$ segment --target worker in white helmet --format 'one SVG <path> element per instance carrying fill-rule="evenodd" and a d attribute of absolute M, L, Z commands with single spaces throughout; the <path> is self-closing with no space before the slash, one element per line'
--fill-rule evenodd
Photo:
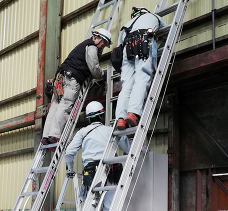
<path fill-rule="evenodd" d="M 121 72 L 121 77 L 122 89 L 119 95 L 116 109 L 117 129 L 122 130 L 129 126 L 137 126 L 140 118 L 142 114 L 142 108 L 150 85 L 152 81 L 153 75 L 156 70 L 157 66 L 157 44 L 154 38 L 159 29 L 167 25 L 160 16 L 151 13 L 144 7 L 132 7 L 131 20 L 126 23 L 122 30 L 118 40 L 118 45 L 123 45 L 123 56 Z"/>
<path fill-rule="evenodd" d="M 106 78 L 106 72 L 101 69 L 99 63 L 99 59 L 105 46 L 109 47 L 112 43 L 111 40 L 111 36 L 110 32 L 105 29 L 101 28 L 92 32 L 92 37 L 84 41 L 78 45 L 73 49 L 65 60 L 61 65 L 56 75 L 56 80 L 62 80 L 63 88 L 63 95 L 57 96 L 53 94 L 50 109 L 48 114 L 46 120 L 43 132 L 43 137 L 41 142 L 45 145 L 50 144 L 56 143 L 60 138 L 61 134 L 66 123 L 73 105 L 78 96 L 81 87 L 85 79 L 86 79 L 92 75 L 96 79 Z M 49 151 L 55 151 L 55 148 L 50 148 Z"/>
<path fill-rule="evenodd" d="M 89 119 L 90 125 L 79 130 L 74 137 L 72 141 L 69 145 L 66 150 L 65 161 L 67 168 L 67 176 L 71 177 L 74 172 L 73 165 L 74 161 L 74 157 L 78 152 L 81 147 L 82 149 L 82 163 L 84 167 L 83 174 L 83 182 L 81 190 L 80 197 L 81 201 L 84 202 L 86 198 L 87 193 L 92 183 L 95 173 L 96 169 L 103 154 L 106 146 L 108 142 L 112 131 L 112 127 L 107 126 L 103 125 L 104 121 L 104 108 L 102 104 L 96 101 L 92 101 L 87 105 L 86 110 L 86 117 Z M 113 168 L 115 169 L 111 168 L 108 178 L 108 182 L 112 184 L 117 184 L 121 174 L 122 170 L 122 164 L 114 164 Z M 105 196 L 103 204 L 104 206 L 104 211 L 108 211 L 114 195 L 114 191 L 108 191 Z M 120 146 L 123 151 L 129 151 L 130 147 L 130 144 L 127 137 L 125 135 L 120 141 Z"/>

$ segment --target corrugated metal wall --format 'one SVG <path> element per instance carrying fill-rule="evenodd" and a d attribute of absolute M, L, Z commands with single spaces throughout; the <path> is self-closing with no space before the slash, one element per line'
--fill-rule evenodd
<path fill-rule="evenodd" d="M 0 43 L 0 50 L 5 48 L 36 31 L 39 29 L 39 5 L 40 1 L 38 0 L 32 0 L 34 1 L 28 0 L 15 0 L 0 9 L 0 38 L 1 36 Z"/>
<path fill-rule="evenodd" d="M 0 134 L 0 172 L 1 170 L 0 179 L 0 210 L 10 210 L 12 209 L 17 198 L 20 190 L 22 186 L 28 171 L 31 165 L 34 155 L 33 151 L 26 153 L 18 155 L 10 155 L 6 157 L 1 157 L 1 154 L 5 153 L 24 149 L 34 147 L 34 126 L 32 126 Z M 30 203 L 26 207 L 28 210 L 30 207 Z M 31 187 L 29 187 L 28 191 L 31 191 Z"/>
<path fill-rule="evenodd" d="M 20 191 L 34 156 L 33 148 L 34 146 L 34 126 L 35 125 L 8 132 L 0 133 L 0 169 L 1 173 L 0 178 L 0 210 L 10 210 L 12 209 Z M 15 48 L 13 48 L 6 53 L 0 54 L 0 101 L 12 98 L 16 96 L 36 88 L 37 84 L 38 52 L 38 37 L 33 35 L 33 38 Z M 0 10 L 0 51 L 11 48 L 18 41 L 23 43 L 23 39 L 36 32 L 39 30 L 39 24 L 40 0 L 15 0 L 4 3 Z M 31 94 L 16 100 L 0 105 L 0 122 L 8 119 L 17 117 L 19 116 L 36 110 L 36 98 L 35 94 Z M 30 209 L 31 202 L 27 204 L 26 209 Z M 12 154 L 12 152 L 17 152 L 21 150 L 21 154 Z M 27 190 L 31 192 L 31 187 Z M 27 151 L 26 154 L 22 152 Z"/>
<path fill-rule="evenodd" d="M 29 90 L 36 87 L 37 81 L 37 71 L 38 65 L 37 67 L 38 61 L 37 62 L 38 54 L 38 39 L 35 39 L 7 53 L 0 57 L 0 72 L 1 70 L 0 87 L 1 92 L 0 95 L 0 100 L 3 100 L 19 94 Z"/>

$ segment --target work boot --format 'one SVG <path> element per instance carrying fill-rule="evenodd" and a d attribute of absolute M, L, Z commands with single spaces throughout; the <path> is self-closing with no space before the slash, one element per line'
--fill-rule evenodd
<path fill-rule="evenodd" d="M 60 139 L 52 136 L 50 136 L 48 140 L 50 143 L 51 144 L 57 143 L 59 140 Z M 53 148 L 49 148 L 49 151 L 55 152 L 56 148 L 57 147 L 51 147 Z"/>
<path fill-rule="evenodd" d="M 48 138 L 43 137 L 41 141 L 42 144 L 45 145 L 51 144 L 50 143 L 50 141 L 49 143 Z"/>
<path fill-rule="evenodd" d="M 119 130 L 123 130 L 126 129 L 127 124 L 125 120 L 123 118 L 119 118 L 117 122 L 117 126 L 115 127 Z"/>
<path fill-rule="evenodd" d="M 139 122 L 139 118 L 133 113 L 128 113 L 126 119 L 125 117 L 125 121 L 128 122 L 126 123 L 132 127 L 137 126 Z"/>

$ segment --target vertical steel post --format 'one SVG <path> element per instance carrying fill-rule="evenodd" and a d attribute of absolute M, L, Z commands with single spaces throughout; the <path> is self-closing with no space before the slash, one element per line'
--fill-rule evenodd
<path fill-rule="evenodd" d="M 42 111 L 44 100 L 44 79 L 45 59 L 45 51 L 46 37 L 46 33 L 47 15 L 46 17 L 47 11 L 47 0 L 40 0 L 40 14 L 39 33 L 38 54 L 38 60 L 37 81 L 36 102 L 36 113 L 38 113 L 41 109 Z M 42 118 L 40 115 L 36 115 L 35 122 L 35 130 L 34 151 L 34 155 L 40 143 L 40 141 L 42 137 L 42 128 L 43 130 Z M 36 192 L 39 188 L 39 177 L 34 183 L 33 181 L 32 190 Z M 34 196 L 32 199 L 32 205 L 34 201 Z"/>
<path fill-rule="evenodd" d="M 180 181 L 179 183 L 180 177 L 180 154 L 179 150 L 180 146 L 180 137 L 179 133 L 180 117 L 179 111 L 180 111 L 177 97 L 179 96 L 177 94 L 169 97 L 169 104 L 172 109 L 169 113 L 169 134 L 168 138 L 169 146 L 168 152 L 169 162 L 169 179 L 168 204 L 168 210 L 171 211 L 179 211 L 180 209 L 179 197 L 180 197 L 179 191 Z"/>
<path fill-rule="evenodd" d="M 213 50 L 215 50 L 215 4 L 214 0 L 212 0 L 212 36 L 213 46 Z"/>
<path fill-rule="evenodd" d="M 196 211 L 201 211 L 202 209 L 202 174 L 199 169 L 198 171 L 197 169 L 196 174 Z"/>

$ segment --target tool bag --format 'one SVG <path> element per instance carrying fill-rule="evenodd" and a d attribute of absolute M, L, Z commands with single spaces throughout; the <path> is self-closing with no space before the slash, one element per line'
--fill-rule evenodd
<path fill-rule="evenodd" d="M 123 58 L 123 46 L 122 44 L 118 46 L 119 47 L 114 48 L 112 52 L 111 53 L 111 59 L 112 65 L 117 72 L 121 73 L 122 62 Z"/>
<path fill-rule="evenodd" d="M 61 70 L 58 66 L 56 73 L 55 72 L 55 77 L 51 79 L 47 79 L 47 83 L 45 85 L 44 90 L 45 94 L 50 101 L 52 98 L 52 96 L 54 92 L 53 92 L 55 84 L 55 83 L 57 76 L 59 73 L 62 74 Z"/>
<path fill-rule="evenodd" d="M 111 59 L 112 65 L 117 72 L 121 73 L 121 70 L 123 58 L 123 50 L 126 43 L 126 41 L 128 37 L 129 33 L 131 30 L 133 26 L 136 21 L 140 16 L 138 16 L 131 25 L 130 27 L 124 27 L 124 25 L 121 29 L 121 31 L 124 29 L 126 33 L 125 40 L 124 38 L 124 43 L 113 49 L 113 51 L 111 53 Z"/>

